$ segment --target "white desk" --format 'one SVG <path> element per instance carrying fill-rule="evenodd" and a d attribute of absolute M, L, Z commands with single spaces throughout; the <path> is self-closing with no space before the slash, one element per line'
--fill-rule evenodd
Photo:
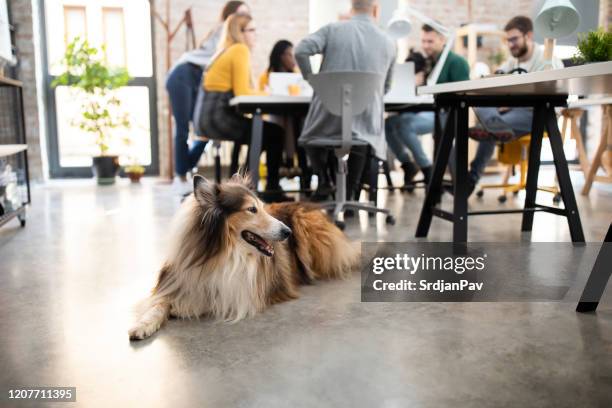
<path fill-rule="evenodd" d="M 237 106 L 249 104 L 255 104 L 264 106 L 269 105 L 283 104 L 290 105 L 297 105 L 310 104 L 312 97 L 310 96 L 300 96 L 258 95 L 244 95 L 242 96 L 234 97 L 229 101 L 230 106 Z M 410 105 L 433 104 L 434 100 L 433 95 L 417 95 L 419 96 L 401 97 L 389 97 L 385 96 L 384 101 L 386 105 Z"/>
<path fill-rule="evenodd" d="M 507 213 L 523 213 L 522 231 L 532 231 L 534 212 L 543 211 L 567 217 L 572 242 L 584 242 L 584 237 L 554 108 L 567 105 L 568 94 L 591 95 L 603 95 L 612 93 L 612 61 L 554 70 L 517 75 L 501 76 L 429 86 L 419 87 L 417 94 L 434 94 L 436 107 L 449 109 L 448 118 L 436 156 L 432 177 L 423 206 L 416 233 L 416 237 L 427 237 L 433 215 L 453 223 L 453 242 L 467 242 L 467 216 Z M 467 204 L 468 194 L 468 108 L 473 107 L 533 107 L 533 117 L 525 203 L 522 210 L 482 211 L 468 212 Z M 537 180 L 539 170 L 541 146 L 544 130 L 548 133 L 551 145 L 564 208 L 552 207 L 536 204 Z M 454 141 L 455 142 L 456 160 L 453 212 L 444 211 L 436 206 L 441 196 L 442 179 Z"/>
<path fill-rule="evenodd" d="M 262 148 L 263 114 L 276 114 L 290 116 L 303 116 L 307 113 L 312 97 L 308 96 L 250 95 L 233 97 L 228 103 L 242 113 L 249 113 L 253 115 L 252 134 L 249 147 L 248 160 L 248 169 L 256 169 L 251 172 L 251 178 L 254 185 L 257 189 L 259 178 L 258 167 L 260 153 Z M 431 95 L 417 95 L 419 96 L 401 97 L 385 97 L 385 110 L 389 111 L 400 112 L 412 109 L 423 110 L 434 110 L 434 97 Z"/>
<path fill-rule="evenodd" d="M 449 93 L 468 95 L 533 95 L 537 94 L 544 95 L 564 94 L 569 95 L 599 95 L 612 94 L 612 61 L 565 68 L 515 75 L 500 75 L 472 80 L 418 87 L 417 95 Z"/>

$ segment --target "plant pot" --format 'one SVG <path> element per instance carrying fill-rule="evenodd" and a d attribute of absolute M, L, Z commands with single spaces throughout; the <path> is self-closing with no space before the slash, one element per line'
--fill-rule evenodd
<path fill-rule="evenodd" d="M 92 167 L 93 173 L 96 178 L 99 185 L 110 185 L 114 184 L 117 175 L 120 167 L 119 164 L 119 160 L 118 156 L 100 156 L 96 157 L 93 157 L 93 165 Z"/>
<path fill-rule="evenodd" d="M 139 183 L 141 178 L 143 175 L 143 173 L 141 172 L 126 172 L 127 177 L 128 176 L 132 183 Z"/>

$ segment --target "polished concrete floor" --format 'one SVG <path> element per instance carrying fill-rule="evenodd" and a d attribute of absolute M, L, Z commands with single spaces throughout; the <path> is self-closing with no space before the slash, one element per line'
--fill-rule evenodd
<path fill-rule="evenodd" d="M 170 187 L 147 178 L 142 185 L 129 185 L 123 180 L 113 187 L 96 187 L 91 180 L 51 182 L 35 187 L 25 230 L 15 221 L 0 230 L 0 388 L 39 386 L 76 386 L 78 403 L 59 406 L 110 407 L 488 407 L 612 407 L 612 305 L 610 289 L 596 314 L 577 315 L 572 303 L 361 303 L 359 274 L 349 280 L 317 284 L 303 288 L 301 299 L 272 307 L 254 318 L 234 324 L 215 323 L 207 320 L 172 320 L 151 339 L 131 344 L 127 336 L 130 306 L 149 290 L 166 248 L 168 224 L 180 201 Z M 470 220 L 469 235 L 471 241 L 568 241 L 569 235 L 565 220 L 546 214 L 536 214 L 533 234 L 520 234 L 520 216 L 481 217 Z M 412 195 L 392 193 L 381 198 L 398 216 L 398 224 L 392 227 L 364 215 L 349 222 L 347 233 L 352 239 L 374 241 L 412 241 L 423 193 L 419 191 Z M 612 188 L 596 186 L 589 199 L 577 196 L 587 241 L 601 241 L 612 218 Z M 429 240 L 449 241 L 452 233 L 446 221 L 434 220 Z M 498 208 L 494 193 L 489 191 L 483 200 L 471 199 L 470 208 Z M 0 406 L 29 406 L 7 402 L 2 395 Z M 519 206 L 522 201 L 511 199 L 504 206 Z M 581 179 L 574 180 L 579 192 Z M 544 194 L 541 201 L 552 200 Z"/>

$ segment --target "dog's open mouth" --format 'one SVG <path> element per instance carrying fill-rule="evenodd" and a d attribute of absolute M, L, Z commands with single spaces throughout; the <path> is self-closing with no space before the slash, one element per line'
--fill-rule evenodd
<path fill-rule="evenodd" d="M 263 254 L 271 258 L 274 254 L 274 249 L 272 245 L 267 241 L 260 236 L 248 230 L 244 230 L 241 234 L 244 240 L 253 246 L 257 249 Z"/>

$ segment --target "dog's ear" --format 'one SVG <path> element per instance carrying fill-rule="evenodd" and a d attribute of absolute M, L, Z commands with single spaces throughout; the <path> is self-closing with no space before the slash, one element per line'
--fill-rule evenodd
<path fill-rule="evenodd" d="M 214 203 L 215 197 L 218 193 L 218 186 L 202 176 L 196 174 L 193 178 L 193 183 L 194 195 L 197 201 L 202 205 L 210 205 Z"/>

